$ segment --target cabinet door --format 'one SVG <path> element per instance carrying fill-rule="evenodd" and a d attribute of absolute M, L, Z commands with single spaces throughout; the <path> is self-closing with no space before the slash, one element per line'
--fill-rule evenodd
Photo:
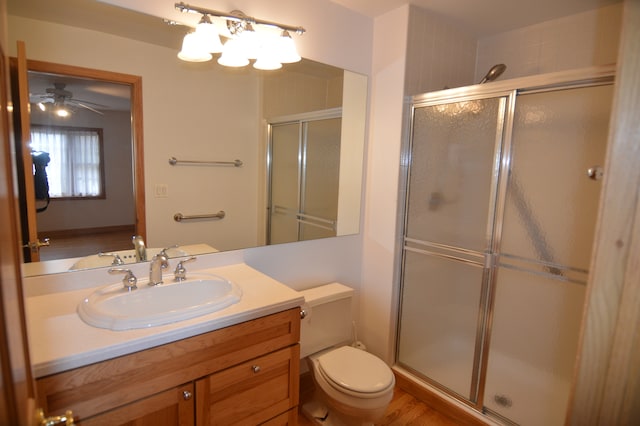
<path fill-rule="evenodd" d="M 295 407 L 298 401 L 299 383 L 299 345 L 292 346 L 249 361 L 196 381 L 196 420 L 198 426 L 213 425 L 248 424 L 261 424 Z"/>
<path fill-rule="evenodd" d="M 86 420 L 78 419 L 77 424 L 81 426 L 190 426 L 194 424 L 194 386 L 192 382 L 157 394 L 90 418 Z"/>

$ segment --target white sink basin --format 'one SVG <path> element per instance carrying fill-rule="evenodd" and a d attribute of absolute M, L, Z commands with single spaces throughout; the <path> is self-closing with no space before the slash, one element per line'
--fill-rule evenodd
<path fill-rule="evenodd" d="M 110 256 L 99 256 L 97 254 L 84 257 L 75 262 L 68 270 L 72 270 L 92 268 L 109 266 L 113 266 L 114 257 Z M 133 249 L 110 252 L 118 255 L 125 264 L 136 263 L 135 250 Z M 165 251 L 169 258 L 182 257 L 190 255 L 187 252 L 178 248 L 170 248 Z M 151 260 L 153 256 L 159 253 L 163 250 L 160 248 L 147 248 L 147 256 L 148 260 Z"/>
<path fill-rule="evenodd" d="M 242 295 L 242 290 L 234 283 L 214 274 L 194 273 L 189 275 L 185 281 L 174 283 L 172 275 L 164 277 L 165 284 L 150 287 L 147 280 L 139 280 L 135 291 L 127 291 L 121 282 L 101 288 L 93 292 L 78 305 L 77 311 L 82 320 L 92 326 L 114 330 L 124 330 L 157 326 L 184 320 L 218 311 L 238 302 Z"/>

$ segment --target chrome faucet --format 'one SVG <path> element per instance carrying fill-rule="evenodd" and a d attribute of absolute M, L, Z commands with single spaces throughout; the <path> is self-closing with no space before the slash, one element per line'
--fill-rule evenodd
<path fill-rule="evenodd" d="M 142 236 L 138 235 L 134 235 L 132 238 L 132 242 L 135 249 L 136 262 L 147 261 L 147 256 L 145 244 Z"/>
<path fill-rule="evenodd" d="M 162 278 L 162 270 L 167 268 L 169 265 L 168 261 L 168 257 L 163 253 L 159 253 L 153 257 L 150 263 L 149 285 L 154 286 L 163 283 Z"/>

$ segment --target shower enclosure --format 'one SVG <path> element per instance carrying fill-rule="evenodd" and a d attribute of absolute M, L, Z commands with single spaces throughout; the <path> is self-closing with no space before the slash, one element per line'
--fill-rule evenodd
<path fill-rule="evenodd" d="M 267 244 L 273 244 L 307 240 L 336 236 L 338 208 L 339 176 L 342 120 L 341 109 L 339 108 L 271 120 L 268 127 L 269 136 L 268 155 L 269 210 L 267 232 Z"/>
<path fill-rule="evenodd" d="M 563 425 L 577 347 L 603 170 L 613 89 L 613 68 L 600 68 L 532 77 L 430 93 L 412 97 L 405 153 L 407 174 L 401 274 L 401 288 L 396 359 L 399 366 L 437 392 L 442 392 L 506 424 L 539 425 Z"/>

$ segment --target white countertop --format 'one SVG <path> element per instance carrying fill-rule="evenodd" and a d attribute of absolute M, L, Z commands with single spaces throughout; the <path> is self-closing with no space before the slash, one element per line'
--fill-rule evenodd
<path fill-rule="evenodd" d="M 195 318 L 161 326 L 122 331 L 113 331 L 90 326 L 83 322 L 76 312 L 77 305 L 92 292 L 104 285 L 32 296 L 26 298 L 27 323 L 32 365 L 37 378 L 146 349 L 282 311 L 302 305 L 304 301 L 302 294 L 244 264 L 235 264 L 227 266 L 194 270 L 193 273 L 200 272 L 216 274 L 236 283 L 242 290 L 243 296 L 239 302 L 217 312 Z M 111 282 L 117 282 L 118 276 Z"/>

